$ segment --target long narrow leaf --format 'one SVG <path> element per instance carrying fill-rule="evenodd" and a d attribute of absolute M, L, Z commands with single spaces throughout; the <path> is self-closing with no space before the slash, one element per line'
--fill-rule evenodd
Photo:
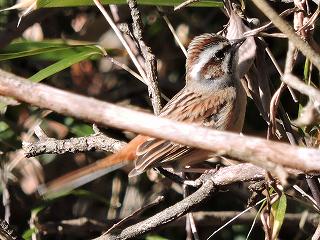
<path fill-rule="evenodd" d="M 90 48 L 85 51 L 72 55 L 57 62 L 43 69 L 31 77 L 29 79 L 35 82 L 39 82 L 48 77 L 69 67 L 74 64 L 90 58 L 94 56 L 98 56 L 98 55 L 102 56 L 103 54 L 101 50 L 99 48 L 95 47 L 96 48 Z"/>
<path fill-rule="evenodd" d="M 82 42 L 78 42 L 75 44 L 69 44 L 64 41 L 52 40 L 48 40 L 37 42 L 20 40 L 12 43 L 10 45 L 0 51 L 0 61 L 19 58 L 24 57 L 31 57 L 36 58 L 42 60 L 57 61 L 68 57 L 75 54 L 88 50 L 88 47 L 95 48 L 95 47 L 92 43 Z M 121 53 L 112 49 L 108 49 L 107 51 L 110 56 Z"/>
<path fill-rule="evenodd" d="M 0 55 L 0 61 L 8 60 L 13 59 L 24 57 L 37 55 L 51 52 L 55 52 L 61 50 L 65 50 L 69 48 L 67 47 L 60 48 L 54 47 L 47 47 L 49 48 L 37 49 L 31 50 L 18 52 L 2 53 Z"/>
<path fill-rule="evenodd" d="M 272 230 L 272 239 L 277 239 L 277 237 L 280 231 L 285 217 L 287 204 L 287 199 L 284 193 L 283 193 L 277 202 L 272 205 L 272 212 L 274 216 L 274 222 Z"/>
<path fill-rule="evenodd" d="M 37 6 L 38 8 L 59 7 L 70 7 L 89 6 L 93 5 L 93 1 L 91 0 L 38 0 L 37 2 Z M 182 3 L 185 0 L 138 0 L 138 4 L 144 5 L 163 6 L 176 6 Z M 196 2 L 192 4 L 190 5 L 192 6 L 203 7 L 223 7 L 223 4 L 221 0 L 205 0 L 203 1 Z M 100 1 L 104 4 L 127 4 L 127 0 L 102 0 Z"/>

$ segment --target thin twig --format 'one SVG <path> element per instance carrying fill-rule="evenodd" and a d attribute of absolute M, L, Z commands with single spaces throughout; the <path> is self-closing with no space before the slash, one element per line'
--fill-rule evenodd
<path fill-rule="evenodd" d="M 188 213 L 187 218 L 189 219 L 189 223 L 191 228 L 192 234 L 194 238 L 194 240 L 200 240 L 200 239 L 197 229 L 195 222 L 195 220 L 193 216 L 193 213 Z"/>
<path fill-rule="evenodd" d="M 273 10 L 265 0 L 253 0 L 254 4 L 269 18 L 278 29 L 287 35 L 290 40 L 305 56 L 309 58 L 312 63 L 320 70 L 320 57 L 310 46 L 310 45 L 303 40 L 295 33 L 294 29 Z"/>
<path fill-rule="evenodd" d="M 200 1 L 198 0 L 187 0 L 185 1 L 174 8 L 174 12 L 175 11 L 179 10 L 189 5 L 190 4 Z"/>
<path fill-rule="evenodd" d="M 184 54 L 185 56 L 186 58 L 187 56 L 187 51 L 186 49 L 180 40 L 177 34 L 170 21 L 163 11 L 162 8 L 158 7 L 159 12 L 160 14 L 163 18 L 172 34 L 175 40 Z"/>
<path fill-rule="evenodd" d="M 144 83 L 144 81 L 142 77 L 137 73 L 130 68 L 125 64 L 119 62 L 113 58 L 107 55 L 105 57 L 107 58 L 114 64 L 126 71 L 139 80 Z"/>
<path fill-rule="evenodd" d="M 285 74 L 282 79 L 282 81 L 293 88 L 297 90 L 303 94 L 308 96 L 313 99 L 319 102 L 320 104 L 320 91 L 314 87 L 306 84 L 300 80 L 295 76 L 294 75 L 289 73 L 290 74 Z"/>
<path fill-rule="evenodd" d="M 158 87 L 157 72 L 157 66 L 156 59 L 154 55 L 151 50 L 151 48 L 147 46 L 143 40 L 143 26 L 140 13 L 138 9 L 136 0 L 127 0 L 129 7 L 131 11 L 131 15 L 133 20 L 133 32 L 142 52 L 142 54 L 145 60 L 145 69 L 147 80 L 147 84 L 151 99 L 155 115 L 159 115 L 161 108 L 161 101 L 160 92 Z"/>
<path fill-rule="evenodd" d="M 214 183 L 210 179 L 204 183 L 202 187 L 192 194 L 186 198 L 172 206 L 160 212 L 145 220 L 133 225 L 126 228 L 117 234 L 109 234 L 100 236 L 95 240 L 102 240 L 122 239 L 122 240 L 135 238 L 144 234 L 159 226 L 161 226 L 174 220 L 185 214 L 201 204 L 211 196 L 215 189 Z"/>
<path fill-rule="evenodd" d="M 260 27 L 247 31 L 243 34 L 243 37 L 254 36 L 260 34 L 264 31 L 270 29 L 268 28 L 274 27 L 272 23 L 272 21 L 271 21 L 266 24 Z M 281 13 L 280 14 L 279 16 L 284 17 L 285 17 L 291 14 L 297 10 L 297 8 L 289 8 L 291 9 L 287 9 Z"/>
<path fill-rule="evenodd" d="M 40 223 L 37 223 L 38 228 L 41 228 L 41 232 L 44 232 L 48 234 L 56 234 L 58 229 L 60 234 L 78 236 L 83 239 L 85 235 L 89 235 L 92 231 L 99 232 L 103 232 L 109 225 L 121 220 L 122 219 L 108 219 L 103 222 L 96 221 L 95 219 L 83 218 L 70 219 L 61 221 L 52 221 Z M 193 212 L 194 218 L 201 227 L 209 228 L 221 226 L 221 222 L 229 221 L 232 218 L 241 212 L 235 211 L 202 211 L 200 212 Z M 296 229 L 302 228 L 301 223 L 303 217 L 304 219 L 304 225 L 315 229 L 319 222 L 319 213 L 307 213 L 303 214 L 299 213 L 286 213 L 283 228 L 293 233 L 296 233 Z M 247 212 L 236 218 L 233 224 L 245 224 L 247 225 L 251 223 L 257 215 L 255 212 Z M 184 216 L 169 224 L 168 227 L 173 229 L 182 228 L 185 223 L 185 218 Z M 262 225 L 259 217 L 257 220 L 257 225 Z M 7 238 L 12 240 L 17 238 Z"/>
<path fill-rule="evenodd" d="M 121 33 L 115 24 L 112 19 L 106 11 L 102 5 L 99 0 L 93 0 L 94 2 L 105 18 L 123 45 L 128 53 L 132 61 L 136 67 L 139 73 L 142 77 L 144 81 L 145 84 L 147 85 L 148 80 L 146 75 L 143 69 L 138 61 L 136 57 L 133 53 L 131 49 L 123 37 Z"/>
<path fill-rule="evenodd" d="M 242 215 L 250 210 L 256 206 L 257 206 L 264 202 L 265 200 L 266 202 L 266 198 L 263 199 L 259 201 L 253 206 L 249 207 L 243 211 L 236 215 L 220 227 L 211 234 L 207 239 L 208 240 L 211 238 L 217 233 L 228 225 L 233 222 Z"/>
<path fill-rule="evenodd" d="M 302 189 L 298 186 L 297 185 L 293 185 L 293 188 L 300 193 L 302 197 L 310 201 L 315 210 L 317 210 L 319 212 L 320 210 L 315 199 L 308 194 Z"/>
<path fill-rule="evenodd" d="M 136 217 L 152 207 L 159 204 L 160 202 L 164 201 L 165 198 L 162 196 L 160 196 L 155 199 L 155 200 L 148 204 L 138 209 L 128 216 L 124 218 L 115 224 L 110 228 L 102 235 L 104 235 L 108 234 L 121 226 L 125 225 L 123 224 L 125 223 L 135 217 Z"/>
<path fill-rule="evenodd" d="M 126 143 L 112 138 L 108 137 L 99 131 L 90 136 L 60 140 L 52 138 L 39 139 L 39 141 L 35 142 L 23 142 L 22 145 L 26 157 L 32 157 L 43 154 L 62 154 L 68 152 L 73 152 L 71 153 L 77 152 L 96 151 L 117 152 L 126 145 Z"/>
<path fill-rule="evenodd" d="M 320 238 L 320 224 L 319 224 L 316 230 L 311 239 L 312 240 L 319 240 Z"/>
<path fill-rule="evenodd" d="M 174 220 L 191 211 L 209 198 L 215 190 L 217 186 L 225 186 L 237 182 L 245 182 L 253 180 L 260 180 L 264 178 L 265 171 L 262 169 L 249 164 L 241 164 L 232 166 L 219 169 L 216 173 L 204 180 L 198 179 L 203 182 L 203 185 L 195 192 L 174 205 L 160 212 L 145 220 L 128 227 L 121 231 L 117 233 L 113 234 L 100 236 L 95 240 L 109 239 L 107 240 L 116 239 L 126 239 L 135 238 L 152 230 L 158 227 L 168 223 Z M 243 171 L 244 168 L 247 171 Z"/>

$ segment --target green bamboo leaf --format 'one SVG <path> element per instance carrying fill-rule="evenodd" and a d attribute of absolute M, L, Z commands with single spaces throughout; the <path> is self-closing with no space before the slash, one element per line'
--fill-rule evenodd
<path fill-rule="evenodd" d="M 32 234 L 33 234 L 37 232 L 37 229 L 35 228 L 32 228 L 28 229 L 23 233 L 22 238 L 25 240 L 33 239 L 32 238 Z"/>
<path fill-rule="evenodd" d="M 13 59 L 24 57 L 37 55 L 50 52 L 55 52 L 59 50 L 64 50 L 69 48 L 67 47 L 60 48 L 54 47 L 48 47 L 46 48 L 29 50 L 18 52 L 1 53 L 0 56 L 0 61 L 8 60 Z"/>
<path fill-rule="evenodd" d="M 38 82 L 50 76 L 67 68 L 74 64 L 90 58 L 100 56 L 98 55 L 103 56 L 102 50 L 97 47 L 87 47 L 87 49 L 79 53 L 77 53 L 61 60 L 41 70 L 37 73 L 28 79 L 34 82 Z"/>
<path fill-rule="evenodd" d="M 272 211 L 274 218 L 273 230 L 272 235 L 272 239 L 277 239 L 277 237 L 280 231 L 285 217 L 287 204 L 287 199 L 284 193 L 282 193 L 282 194 L 278 201 L 275 202 L 272 206 Z"/>
<path fill-rule="evenodd" d="M 85 45 L 89 43 L 85 42 L 82 44 L 79 41 L 79 44 L 69 44 L 64 41 L 60 39 L 54 39 L 39 41 L 33 41 L 21 39 L 14 41 L 3 49 L 1 49 L 1 52 L 16 52 L 25 51 L 29 50 L 46 48 L 51 47 L 66 47 L 70 46 L 79 45 Z"/>
<path fill-rule="evenodd" d="M 93 1 L 91 0 L 38 0 L 37 2 L 37 6 L 38 8 L 59 7 L 73 7 L 86 6 L 90 6 L 94 5 Z M 138 4 L 143 5 L 164 6 L 176 6 L 185 1 L 183 0 L 137 0 Z M 223 7 L 223 4 L 221 0 L 205 0 L 197 2 L 191 4 L 191 6 L 202 7 Z M 127 0 L 101 0 L 102 4 L 127 4 Z"/>
<path fill-rule="evenodd" d="M 66 58 L 72 55 L 82 52 L 90 47 L 96 48 L 93 44 L 85 42 L 77 42 L 77 44 L 69 44 L 63 41 L 59 40 L 47 40 L 39 42 L 27 41 L 20 41 L 22 40 L 12 43 L 8 46 L 0 51 L 0 61 L 18 58 L 25 57 L 31 57 L 42 60 L 51 61 L 58 61 Z M 121 54 L 120 52 L 112 49 L 108 49 L 107 51 L 109 55 Z"/>
<path fill-rule="evenodd" d="M 168 238 L 165 238 L 158 235 L 152 235 L 148 236 L 144 239 L 147 240 L 168 240 Z"/>

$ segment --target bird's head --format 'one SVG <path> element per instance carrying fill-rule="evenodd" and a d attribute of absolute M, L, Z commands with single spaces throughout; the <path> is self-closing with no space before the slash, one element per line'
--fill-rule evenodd
<path fill-rule="evenodd" d="M 195 37 L 191 42 L 188 48 L 187 60 L 186 65 L 186 78 L 187 84 L 191 82 L 195 82 L 204 81 L 208 82 L 213 81 L 223 81 L 229 79 L 234 74 L 236 74 L 236 70 L 238 59 L 237 54 L 237 50 L 242 43 L 243 43 L 244 39 L 234 40 L 229 41 L 228 39 L 219 35 L 206 33 L 202 35 Z"/>

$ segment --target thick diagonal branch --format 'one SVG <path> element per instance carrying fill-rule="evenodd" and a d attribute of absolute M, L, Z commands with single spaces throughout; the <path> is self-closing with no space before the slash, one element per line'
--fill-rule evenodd
<path fill-rule="evenodd" d="M 33 83 L 25 79 L 0 70 L 0 94 L 13 97 L 21 101 L 44 108 L 50 109 L 58 113 L 70 116 L 87 121 L 98 123 L 105 126 L 110 126 L 173 141 L 182 144 L 211 151 L 219 155 L 226 155 L 236 159 L 252 163 L 267 169 L 272 169 L 278 164 L 287 167 L 307 172 L 320 172 L 320 150 L 293 146 L 284 143 L 269 141 L 260 138 L 243 136 L 233 133 L 219 131 L 161 118 L 108 103 L 91 98 L 82 96 L 37 83 Z"/>
<path fill-rule="evenodd" d="M 209 178 L 210 174 L 206 174 L 207 179 L 201 187 L 195 192 L 174 205 L 160 212 L 145 220 L 131 226 L 130 226 L 119 232 L 115 232 L 104 235 L 96 239 L 102 240 L 105 239 L 111 240 L 122 239 L 131 239 L 139 236 L 152 230 L 159 226 L 166 224 L 175 220 L 187 213 L 204 202 L 209 198 L 216 188 L 216 186 L 223 186 L 238 182 L 246 182 L 252 180 L 259 180 L 264 179 L 265 171 L 262 169 L 250 164 L 240 164 L 220 169 Z"/>

